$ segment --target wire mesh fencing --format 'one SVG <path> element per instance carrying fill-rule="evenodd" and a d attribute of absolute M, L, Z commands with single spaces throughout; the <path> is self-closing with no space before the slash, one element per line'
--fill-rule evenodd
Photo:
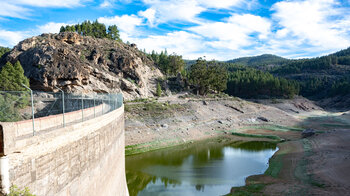
<path fill-rule="evenodd" d="M 31 97 L 31 96 L 30 92 L 14 91 L 8 92 L 4 91 L 0 91 L 0 122 L 12 122 L 30 119 L 32 115 L 31 116 L 30 109 L 28 114 L 27 110 L 28 110 L 27 106 L 30 105 Z"/>
<path fill-rule="evenodd" d="M 26 91 L 15 92 L 13 91 L 0 91 L 0 122 L 13 122 L 31 120 L 33 132 L 33 136 L 38 131 L 66 126 L 75 123 L 80 122 L 97 117 L 112 111 L 121 107 L 123 103 L 123 98 L 122 94 L 73 94 L 61 92 L 52 92 Z M 47 118 L 42 117 L 49 117 L 49 124 Z M 42 119 L 46 119 L 45 123 Z"/>

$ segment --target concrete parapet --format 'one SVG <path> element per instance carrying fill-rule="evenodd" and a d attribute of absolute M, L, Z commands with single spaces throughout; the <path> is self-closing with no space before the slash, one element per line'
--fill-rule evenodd
<path fill-rule="evenodd" d="M 3 126 L 4 130 L 11 130 L 13 133 L 15 137 L 19 137 L 33 134 L 33 129 L 32 120 L 30 119 L 31 120 L 27 120 L 15 122 L 0 122 L 1 125 Z M 34 128 L 36 132 L 37 133 L 52 128 L 56 128 L 63 125 L 63 114 L 59 114 L 55 115 L 52 115 L 44 117 L 36 118 L 34 119 L 35 123 L 35 127 Z M 82 119 L 82 110 L 76 110 L 78 111 L 68 112 L 70 113 L 65 113 L 65 123 L 68 124 Z M 90 118 L 94 116 L 94 112 L 98 114 L 102 114 L 102 107 L 106 108 L 106 104 L 101 105 L 103 104 L 97 106 L 85 109 L 83 111 L 85 118 Z"/>
<path fill-rule="evenodd" d="M 8 160 L 9 183 L 22 188 L 27 187 L 35 194 L 39 196 L 44 195 L 52 195 L 73 196 L 85 195 L 128 195 L 125 173 L 124 132 L 124 106 L 104 115 L 89 120 L 53 130 L 45 133 L 30 137 L 19 137 L 18 124 L 12 123 L 1 123 L 3 134 L 3 147 L 4 155 Z M 49 123 L 53 118 L 42 119 L 42 123 Z"/>

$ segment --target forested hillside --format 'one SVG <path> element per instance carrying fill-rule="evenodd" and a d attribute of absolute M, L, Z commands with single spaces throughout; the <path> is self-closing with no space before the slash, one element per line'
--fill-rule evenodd
<path fill-rule="evenodd" d="M 350 80 L 350 48 L 329 55 L 316 58 L 295 60 L 291 60 L 287 64 L 268 70 L 273 74 L 277 76 L 284 77 L 290 79 L 296 80 L 300 83 L 301 87 L 301 95 L 317 99 L 340 95 L 349 94 Z"/>
<path fill-rule="evenodd" d="M 348 48 L 332 54 L 316 58 L 292 60 L 273 55 L 268 54 L 252 57 L 245 57 L 231 60 L 226 62 L 257 68 L 255 69 L 266 71 L 277 77 L 297 81 L 300 86 L 300 94 L 303 96 L 316 99 L 321 99 L 340 95 L 342 96 L 350 93 L 350 48 Z M 254 71 L 255 74 L 260 72 Z"/>
<path fill-rule="evenodd" d="M 232 64 L 226 64 L 223 66 L 227 67 L 228 72 L 228 76 L 227 89 L 225 92 L 231 95 L 246 98 L 291 98 L 299 93 L 299 86 L 298 82 L 290 80 L 283 78 L 276 77 L 269 73 L 249 67 Z"/>
<path fill-rule="evenodd" d="M 269 54 L 265 54 L 261 55 L 252 57 L 243 57 L 227 61 L 229 63 L 233 63 L 241 65 L 257 67 L 268 66 L 268 65 L 272 66 L 277 65 L 282 65 L 288 62 L 289 60 L 275 55 Z"/>

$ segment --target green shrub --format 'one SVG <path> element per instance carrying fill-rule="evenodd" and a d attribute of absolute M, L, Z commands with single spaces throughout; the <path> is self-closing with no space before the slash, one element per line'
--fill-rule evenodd
<path fill-rule="evenodd" d="M 156 92 L 158 97 L 160 97 L 162 93 L 162 91 L 159 81 L 157 84 L 157 88 Z"/>
<path fill-rule="evenodd" d="M 22 190 L 16 186 L 14 185 L 10 187 L 10 194 L 9 192 L 8 196 L 35 196 L 35 195 L 30 193 L 30 191 L 28 187 L 26 187 Z"/>

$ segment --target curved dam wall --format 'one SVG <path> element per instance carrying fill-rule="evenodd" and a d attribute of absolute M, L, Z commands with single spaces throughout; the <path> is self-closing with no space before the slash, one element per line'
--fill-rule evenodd
<path fill-rule="evenodd" d="M 125 172 L 124 129 L 124 106 L 104 115 L 83 122 L 60 128 L 28 137 L 24 137 L 18 134 L 17 127 L 22 122 L 0 123 L 1 149 L 0 167 L 1 187 L 3 193 L 8 193 L 10 185 L 15 185 L 21 188 L 28 187 L 31 193 L 39 196 L 54 195 L 70 196 L 107 195 L 120 196 L 128 195 Z M 45 119 L 40 119 L 45 123 L 50 123 L 50 117 L 45 117 Z"/>

